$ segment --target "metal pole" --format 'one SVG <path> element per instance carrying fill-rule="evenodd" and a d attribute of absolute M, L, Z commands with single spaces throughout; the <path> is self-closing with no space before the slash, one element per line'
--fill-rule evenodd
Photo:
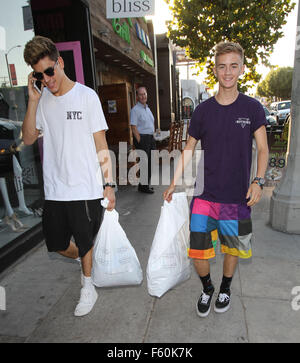
<path fill-rule="evenodd" d="M 7 56 L 9 52 L 4 54 L 6 55 L 5 56 L 7 67 L 9 78 L 10 86 L 12 89 L 13 85 L 12 87 L 12 82 L 10 70 Z"/>
<path fill-rule="evenodd" d="M 270 213 L 270 221 L 273 228 L 280 231 L 291 233 L 300 234 L 300 185 L 299 181 L 300 175 L 300 96 L 299 98 L 300 90 L 300 5 L 298 11 L 298 19 L 294 67 L 292 88 L 291 109 L 291 119 L 289 137 L 289 146 L 287 158 L 287 167 L 286 172 L 279 184 L 275 189 L 271 198 Z"/>
<path fill-rule="evenodd" d="M 188 60 L 187 67 L 187 80 L 189 80 L 189 64 L 190 64 Z"/>
<path fill-rule="evenodd" d="M 7 53 L 5 53 L 5 56 L 7 67 L 9 77 L 10 85 L 11 89 L 13 87 L 12 82 L 11 74 L 8 61 L 8 55 L 13 49 L 22 47 L 21 45 L 17 45 L 9 49 Z"/>

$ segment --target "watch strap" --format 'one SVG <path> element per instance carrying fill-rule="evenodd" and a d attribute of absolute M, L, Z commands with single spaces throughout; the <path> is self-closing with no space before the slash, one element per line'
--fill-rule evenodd
<path fill-rule="evenodd" d="M 261 188 L 262 189 L 263 189 L 264 183 L 264 179 L 259 177 L 255 177 L 252 181 L 251 184 L 255 183 L 256 184 L 260 186 Z M 261 184 L 261 180 L 263 181 Z"/>
<path fill-rule="evenodd" d="M 104 189 L 106 187 L 110 187 L 115 188 L 116 186 L 116 184 L 114 183 L 105 183 L 104 185 Z"/>

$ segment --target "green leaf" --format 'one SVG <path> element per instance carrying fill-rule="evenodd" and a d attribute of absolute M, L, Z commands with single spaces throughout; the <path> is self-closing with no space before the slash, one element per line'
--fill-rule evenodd
<path fill-rule="evenodd" d="M 291 0 L 216 0 L 212 1 L 204 0 L 165 0 L 172 12 L 174 18 L 168 24 L 168 36 L 175 44 L 186 49 L 189 56 L 198 62 L 198 67 L 206 63 L 208 67 L 208 74 L 207 81 L 209 86 L 213 87 L 217 80 L 215 78 L 212 71 L 213 65 L 213 54 L 212 50 L 217 43 L 221 41 L 230 41 L 239 42 L 245 51 L 245 63 L 248 70 L 242 79 L 240 87 L 249 87 L 249 81 L 256 83 L 260 81 L 260 76 L 256 71 L 256 67 L 260 60 L 262 64 L 270 66 L 268 59 L 277 41 L 283 36 L 282 27 L 286 22 L 286 18 L 295 6 L 295 2 Z"/>

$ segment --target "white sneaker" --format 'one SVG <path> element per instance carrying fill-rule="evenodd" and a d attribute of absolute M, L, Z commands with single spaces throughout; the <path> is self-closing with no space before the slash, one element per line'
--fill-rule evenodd
<path fill-rule="evenodd" d="M 81 294 L 79 302 L 75 310 L 74 315 L 78 317 L 86 315 L 93 309 L 94 305 L 97 301 L 98 295 L 93 285 L 89 287 L 85 287 L 81 289 Z"/>

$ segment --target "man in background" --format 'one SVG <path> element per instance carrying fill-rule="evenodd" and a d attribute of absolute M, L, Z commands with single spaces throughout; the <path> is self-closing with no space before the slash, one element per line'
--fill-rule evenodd
<path fill-rule="evenodd" d="M 130 118 L 130 122 L 133 134 L 133 139 L 135 148 L 142 150 L 147 154 L 148 164 L 148 183 L 144 185 L 140 183 L 138 187 L 138 191 L 150 194 L 154 193 L 154 189 L 150 187 L 151 173 L 151 150 L 155 150 L 155 141 L 153 135 L 155 130 L 154 123 L 154 117 L 150 109 L 147 104 L 147 90 L 145 86 L 140 86 L 137 90 L 137 97 L 138 103 L 131 109 Z"/>

